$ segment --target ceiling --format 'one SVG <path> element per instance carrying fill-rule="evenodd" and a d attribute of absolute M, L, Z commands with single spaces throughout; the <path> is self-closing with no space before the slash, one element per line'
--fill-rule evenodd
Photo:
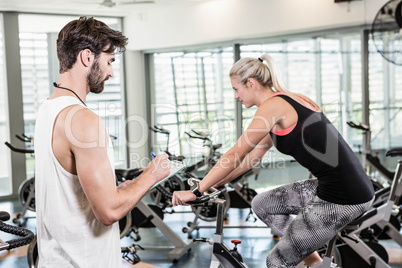
<path fill-rule="evenodd" d="M 145 0 L 1 0 L 0 1 L 0 11 L 13 11 L 33 13 L 52 14 L 92 15 L 123 16 L 129 15 L 133 13 L 152 12 L 150 11 L 165 10 L 171 8 L 177 8 L 189 5 L 194 5 L 201 0 L 152 0 L 147 2 L 155 2 L 153 3 L 137 3 Z M 107 2 L 102 5 L 103 1 Z"/>

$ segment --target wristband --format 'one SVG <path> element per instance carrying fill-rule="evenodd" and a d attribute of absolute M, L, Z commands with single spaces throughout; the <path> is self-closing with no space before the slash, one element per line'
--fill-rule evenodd
<path fill-rule="evenodd" d="M 198 197 L 202 197 L 203 195 L 202 194 L 198 189 L 198 184 L 192 191 L 192 193 L 196 195 Z"/>

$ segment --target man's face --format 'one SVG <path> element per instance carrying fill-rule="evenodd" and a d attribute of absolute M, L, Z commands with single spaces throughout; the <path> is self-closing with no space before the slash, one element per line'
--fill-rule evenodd
<path fill-rule="evenodd" d="M 95 59 L 93 64 L 87 77 L 88 87 L 89 85 L 90 92 L 97 94 L 101 93 L 104 89 L 104 85 L 106 80 L 113 76 L 112 63 L 115 59 L 113 54 L 101 53 L 100 57 Z"/>

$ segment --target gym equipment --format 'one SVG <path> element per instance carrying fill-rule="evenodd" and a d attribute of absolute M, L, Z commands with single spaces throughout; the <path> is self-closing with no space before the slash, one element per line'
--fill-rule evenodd
<path fill-rule="evenodd" d="M 398 229 L 389 221 L 396 204 L 399 204 L 402 194 L 402 160 L 400 160 L 397 165 L 390 192 L 387 202 L 378 207 L 369 210 L 359 217 L 350 223 L 333 238 L 328 244 L 325 255 L 323 259 L 326 264 L 331 262 L 331 255 L 335 245 L 341 261 L 337 264 L 345 268 L 354 267 L 364 268 L 368 267 L 385 268 L 389 268 L 388 261 L 388 255 L 384 248 L 376 241 L 375 236 L 370 239 L 361 239 L 359 236 L 362 231 L 374 225 L 378 225 L 384 233 L 385 233 L 402 247 L 402 236 Z M 386 155 L 393 156 L 402 156 L 402 148 L 389 150 Z M 336 244 L 340 240 L 342 244 Z M 321 266 L 325 268 L 330 266 Z"/>
<path fill-rule="evenodd" d="M 378 172 L 390 185 L 394 177 L 394 172 L 388 170 L 380 161 L 378 157 L 373 155 L 371 149 L 371 132 L 370 128 L 366 125 L 361 123 L 357 124 L 351 121 L 346 123 L 352 128 L 360 130 L 363 132 L 363 143 L 361 152 L 362 156 L 362 164 L 366 171 L 370 176 L 372 180 L 376 180 L 375 176 L 371 175 L 375 172 Z"/>
<path fill-rule="evenodd" d="M 0 239 L 0 251 L 5 250 L 9 250 L 23 246 L 29 244 L 33 241 L 34 237 L 34 236 L 33 232 L 27 229 L 19 227 L 14 226 L 4 223 L 4 221 L 8 221 L 10 219 L 10 215 L 8 212 L 2 211 L 0 213 L 0 231 L 10 234 L 19 236 L 22 238 L 13 239 L 6 241 L 4 241 Z"/>
<path fill-rule="evenodd" d="M 254 189 L 249 188 L 248 179 L 253 177 L 257 181 L 262 163 L 258 163 L 257 165 L 227 184 L 233 190 L 224 192 L 219 198 L 224 199 L 225 201 L 224 214 L 226 219 L 229 208 L 249 208 L 250 210 L 246 218 L 246 221 L 255 221 L 257 220 L 252 211 L 251 206 L 251 201 L 257 193 Z M 188 167 L 182 174 L 188 178 L 193 178 L 202 179 L 193 173 L 205 165 L 207 172 L 215 165 L 220 155 L 217 151 L 223 145 L 219 144 L 214 145 L 208 134 L 192 130 L 192 134 L 185 132 L 190 138 L 203 140 L 205 146 L 209 146 L 209 154 L 205 156 L 198 162 Z M 216 220 L 217 214 L 217 204 L 213 202 L 208 202 L 198 205 L 192 205 L 192 209 L 195 214 L 195 218 L 186 224 L 188 225 L 181 230 L 185 233 L 188 233 L 188 237 L 192 239 L 192 232 L 201 228 L 212 228 L 209 226 L 200 226 L 198 223 L 198 219 L 200 219 L 208 222 Z M 257 226 L 231 226 L 231 228 L 262 228 Z"/>
<path fill-rule="evenodd" d="M 367 125 L 363 124 L 356 124 L 350 121 L 346 123 L 352 128 L 360 130 L 363 132 L 363 146 L 361 152 L 363 165 L 369 175 L 370 178 L 376 191 L 376 197 L 373 203 L 373 207 L 377 207 L 387 202 L 390 190 L 395 174 L 395 172 L 388 170 L 381 162 L 378 157 L 373 155 L 371 149 L 371 130 Z M 400 213 L 397 215 L 391 215 L 390 221 L 396 229 L 400 230 L 401 226 L 401 217 Z M 372 226 L 370 231 L 374 231 L 376 239 L 389 239 L 388 235 L 381 233 L 381 229 L 377 226 Z M 380 174 L 386 181 L 384 184 L 375 174 Z M 387 152 L 388 156 L 394 156 L 399 154 L 392 153 L 392 150 Z M 394 205 L 402 205 L 402 200 L 400 200 Z M 367 236 L 363 231 L 362 235 Z"/>
<path fill-rule="evenodd" d="M 402 195 L 402 160 L 400 160 L 397 166 L 390 192 L 387 202 L 376 208 L 371 209 L 350 223 L 330 240 L 327 247 L 319 251 L 323 256 L 323 263 L 315 267 L 328 268 L 332 267 L 333 260 L 339 267 L 348 268 L 356 267 L 363 268 L 369 267 L 386 268 L 391 268 L 388 264 L 388 255 L 384 248 L 373 237 L 367 240 L 359 238 L 359 234 L 364 230 L 375 224 L 379 226 L 402 247 L 402 236 L 396 228 L 389 222 L 391 214 L 395 206 L 399 201 Z M 223 209 L 225 200 L 217 198 L 211 199 L 208 195 L 201 198 L 218 204 L 216 229 L 216 233 L 212 239 L 202 238 L 198 239 L 194 239 L 194 241 L 208 242 L 214 246 L 212 259 L 210 267 L 247 267 L 239 258 L 237 253 L 232 254 L 231 250 L 223 242 L 223 218 L 224 214 Z M 402 156 L 402 149 L 395 149 L 387 152 L 387 155 L 395 155 Z M 172 194 L 163 189 L 158 188 L 167 198 L 171 198 Z M 236 246 L 239 241 L 232 241 Z M 195 202 L 200 202 L 198 197 Z M 215 196 L 221 192 L 215 192 Z"/>
<path fill-rule="evenodd" d="M 208 134 L 201 132 L 196 131 L 192 129 L 192 134 L 185 132 L 185 133 L 189 138 L 194 139 L 199 139 L 203 141 L 203 146 L 208 147 L 209 147 L 209 149 L 208 154 L 203 156 L 201 160 L 190 166 L 186 169 L 186 172 L 191 173 L 193 173 L 199 170 L 204 167 L 205 167 L 205 174 L 209 172 L 209 171 L 216 163 L 220 157 L 221 155 L 218 151 L 222 146 L 222 144 L 213 144 L 213 143 Z"/>
<path fill-rule="evenodd" d="M 258 165 L 227 184 L 227 186 L 234 190 L 226 191 L 218 197 L 225 200 L 223 218 L 228 219 L 228 212 L 229 208 L 249 208 L 249 212 L 246 217 L 245 221 L 257 222 L 257 220 L 251 208 L 251 202 L 255 195 L 257 195 L 256 191 L 248 187 L 248 179 L 254 176 L 256 180 L 259 174 L 260 164 Z M 188 237 L 192 239 L 192 232 L 196 230 L 197 231 L 202 228 L 211 228 L 211 226 L 205 226 L 199 225 L 198 219 L 210 222 L 211 221 L 215 221 L 218 214 L 216 202 L 207 202 L 197 205 L 192 204 L 192 208 L 195 214 L 195 218 L 186 224 L 188 225 L 181 230 L 185 233 L 188 233 Z M 268 228 L 265 226 L 225 226 L 225 228 Z"/>
<path fill-rule="evenodd" d="M 16 213 L 14 220 L 13 218 L 13 223 L 15 223 L 20 227 L 25 226 L 27 220 L 31 218 L 36 218 L 33 216 L 26 216 L 27 210 L 35 212 L 35 177 L 32 177 L 23 181 L 19 187 L 18 194 L 19 200 L 23 208 L 21 212 Z M 14 152 L 28 154 L 34 154 L 34 150 L 30 149 L 24 149 L 16 148 L 8 142 L 5 142 L 6 146 L 10 148 Z M 21 136 L 16 135 L 16 137 L 25 142 L 31 141 L 30 139 L 23 134 L 24 138 L 19 137 Z"/>
<path fill-rule="evenodd" d="M 207 202 L 212 202 L 216 204 L 217 208 L 216 226 L 216 230 L 213 238 L 201 238 L 193 239 L 194 242 L 207 242 L 213 246 L 213 250 L 210 268 L 215 268 L 222 267 L 227 268 L 245 268 L 248 266 L 243 263 L 241 255 L 237 249 L 237 245 L 242 242 L 239 240 L 232 240 L 232 243 L 235 245 L 233 249 L 230 249 L 223 241 L 223 229 L 224 213 L 225 204 L 226 200 L 218 198 L 221 195 L 226 191 L 226 187 L 221 187 L 218 189 L 211 187 L 203 195 L 195 200 L 187 203 L 190 204 L 201 204 Z M 167 198 L 170 199 L 172 198 L 172 194 L 162 187 L 158 185 L 157 189 Z M 190 178 L 188 182 L 190 186 L 196 183 L 199 183 L 200 180 L 194 178 Z"/>
<path fill-rule="evenodd" d="M 188 190 L 187 184 L 184 181 L 187 179 L 179 173 L 173 176 L 168 180 L 162 183 L 164 188 L 169 188 L 169 190 L 173 192 L 173 191 Z M 161 206 L 164 212 L 170 214 L 176 212 L 172 207 L 171 201 L 163 197 L 160 192 L 154 189 L 149 192 L 150 196 L 155 203 L 157 205 Z M 157 134 L 161 134 L 166 136 L 166 147 L 164 151 L 169 156 L 169 160 L 174 161 L 178 161 L 182 162 L 185 158 L 185 157 L 181 155 L 177 156 L 169 152 L 169 147 L 170 131 L 164 128 L 154 125 L 154 127 L 150 127 L 148 128 Z M 168 211 L 167 208 L 172 208 Z M 182 213 L 188 213 L 183 211 Z"/>
<path fill-rule="evenodd" d="M 131 212 L 131 218 L 129 214 L 119 221 L 120 231 L 120 237 L 130 236 L 134 241 L 140 241 L 141 237 L 139 234 L 139 228 L 157 227 L 163 234 L 174 246 L 153 246 L 133 244 L 131 246 L 122 248 L 123 258 L 133 263 L 139 261 L 140 259 L 136 253 L 138 248 L 144 250 L 169 250 L 169 254 L 168 257 L 175 262 L 191 249 L 192 240 L 184 241 L 163 221 L 164 215 L 162 208 L 160 206 L 152 204 L 147 204 L 142 200 L 140 200 L 135 208 Z M 138 170 L 129 170 L 120 169 L 115 171 L 118 182 L 123 182 L 128 179 L 135 179 L 135 177 L 129 176 L 126 174 L 132 174 L 130 175 L 138 174 L 137 176 L 141 174 Z M 131 254 L 132 257 L 128 256 Z"/>
<path fill-rule="evenodd" d="M 226 192 L 226 187 L 221 187 L 218 189 L 211 187 L 203 196 L 195 200 L 187 203 L 194 205 L 195 204 L 201 204 L 207 202 L 213 202 L 217 204 L 217 223 L 216 232 L 213 239 L 199 238 L 201 239 L 193 239 L 193 241 L 209 242 L 214 245 L 214 253 L 216 249 L 218 255 L 223 253 L 223 255 L 228 254 L 234 258 L 234 262 L 241 263 L 241 256 L 237 249 L 237 245 L 242 242 L 236 239 L 233 243 L 235 244 L 235 248 L 231 250 L 223 243 L 223 236 L 222 232 L 223 228 L 224 206 L 226 200 L 218 198 L 222 193 Z M 157 188 L 165 197 L 170 199 L 172 198 L 172 194 L 162 187 L 158 186 Z M 188 182 L 190 186 L 194 184 L 199 182 L 200 180 L 193 178 L 189 178 Z M 211 263 L 211 267 L 214 267 Z M 239 266 L 242 267 L 247 267 L 245 266 Z M 213 254 L 213 260 L 214 256 Z"/>
<path fill-rule="evenodd" d="M 32 244 L 34 240 L 36 246 L 36 237 L 33 232 L 27 229 L 20 227 L 14 226 L 4 223 L 4 221 L 8 221 L 10 219 L 10 215 L 9 213 L 5 211 L 1 211 L 0 214 L 0 231 L 10 234 L 18 236 L 20 236 L 20 238 L 8 240 L 9 241 L 4 241 L 0 238 L 0 251 L 6 250 L 10 250 L 16 248 L 21 247 L 25 245 Z M 30 266 L 28 267 L 32 267 L 34 266 Z M 37 251 L 36 254 L 37 256 Z"/>

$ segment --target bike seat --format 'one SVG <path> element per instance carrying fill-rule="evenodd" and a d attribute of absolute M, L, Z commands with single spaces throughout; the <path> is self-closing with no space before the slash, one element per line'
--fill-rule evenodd
<path fill-rule="evenodd" d="M 393 149 L 392 149 L 386 152 L 386 156 L 392 156 L 390 157 L 397 156 L 402 156 L 402 148 L 395 148 Z"/>
<path fill-rule="evenodd" d="M 386 193 L 390 192 L 391 187 L 389 186 L 382 188 L 376 191 L 375 194 L 375 200 L 376 200 L 381 196 Z"/>
<path fill-rule="evenodd" d="M 214 146 L 213 144 L 213 149 L 216 150 L 222 147 L 222 144 L 215 144 Z"/>
<path fill-rule="evenodd" d="M 356 229 L 366 220 L 377 214 L 377 208 L 372 208 L 364 213 L 360 216 L 355 219 L 343 228 L 344 231 L 351 231 Z"/>

